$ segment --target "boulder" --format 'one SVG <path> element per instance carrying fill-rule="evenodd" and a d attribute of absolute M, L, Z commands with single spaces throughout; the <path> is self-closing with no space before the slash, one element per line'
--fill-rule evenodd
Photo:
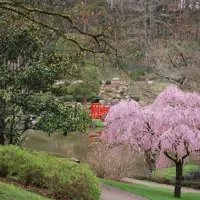
<path fill-rule="evenodd" d="M 114 98 L 121 99 L 121 95 L 120 94 L 116 94 L 115 96 L 116 97 Z"/>
<path fill-rule="evenodd" d="M 112 99 L 116 98 L 116 94 L 114 93 L 107 93 L 107 97 L 110 97 Z"/>
<path fill-rule="evenodd" d="M 106 105 L 106 101 L 104 100 L 100 100 L 99 103 L 103 105 Z"/>
<path fill-rule="evenodd" d="M 118 99 L 112 99 L 111 104 L 114 105 L 118 103 L 119 103 L 120 100 Z"/>
<path fill-rule="evenodd" d="M 147 104 L 143 101 L 141 100 L 138 102 L 141 107 L 147 106 L 145 105 Z"/>
<path fill-rule="evenodd" d="M 114 78 L 111 80 L 115 81 L 119 81 L 121 79 L 117 78 Z"/>

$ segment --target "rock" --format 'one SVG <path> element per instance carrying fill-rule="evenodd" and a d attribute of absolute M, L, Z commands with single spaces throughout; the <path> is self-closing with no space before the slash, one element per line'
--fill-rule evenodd
<path fill-rule="evenodd" d="M 61 85 L 65 84 L 65 80 L 56 80 L 55 83 L 55 85 Z"/>
<path fill-rule="evenodd" d="M 138 102 L 141 107 L 147 106 L 145 105 L 147 104 L 143 101 L 141 100 Z"/>
<path fill-rule="evenodd" d="M 113 99 L 116 98 L 116 94 L 114 93 L 108 93 L 107 96 Z"/>
<path fill-rule="evenodd" d="M 106 105 L 106 101 L 104 100 L 100 100 L 99 103 L 103 105 Z"/>
<path fill-rule="evenodd" d="M 152 85 L 153 83 L 154 85 L 154 81 L 148 81 L 148 84 Z"/>
<path fill-rule="evenodd" d="M 114 78 L 111 80 L 115 81 L 119 81 L 121 79 L 117 78 Z"/>
<path fill-rule="evenodd" d="M 120 94 L 116 94 L 115 96 L 116 97 L 114 98 L 121 99 L 121 95 Z"/>
<path fill-rule="evenodd" d="M 71 83 L 73 84 L 80 83 L 84 82 L 81 80 L 77 80 L 73 82 Z"/>
<path fill-rule="evenodd" d="M 114 105 L 118 103 L 119 103 L 120 100 L 118 99 L 114 99 L 111 101 L 112 105 Z"/>

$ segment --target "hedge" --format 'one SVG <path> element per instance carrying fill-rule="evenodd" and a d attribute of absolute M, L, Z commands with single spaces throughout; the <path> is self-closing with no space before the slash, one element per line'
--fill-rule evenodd
<path fill-rule="evenodd" d="M 83 95 L 77 95 L 75 98 L 76 102 L 82 102 L 83 100 Z"/>
<path fill-rule="evenodd" d="M 67 102 L 72 102 L 74 99 L 72 95 L 65 95 L 63 98 L 64 101 Z"/>
<path fill-rule="evenodd" d="M 0 177 L 8 178 L 12 180 L 15 180 L 26 185 L 30 185 L 40 187 L 44 187 L 50 190 L 52 194 L 61 199 L 91 200 L 100 200 L 100 192 L 98 180 L 94 174 L 89 168 L 87 164 L 78 164 L 65 158 L 60 158 L 53 156 L 51 156 L 45 153 L 33 151 L 31 152 L 27 150 L 14 146 L 0 146 Z"/>
<path fill-rule="evenodd" d="M 107 85 L 111 84 L 111 80 L 106 80 L 106 85 Z"/>

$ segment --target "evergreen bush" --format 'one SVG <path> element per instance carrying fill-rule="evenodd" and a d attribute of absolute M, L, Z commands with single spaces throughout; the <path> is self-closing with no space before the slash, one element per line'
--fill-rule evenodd
<path fill-rule="evenodd" d="M 27 150 L 14 146 L 8 145 L 10 146 L 0 146 L 0 177 L 8 178 L 12 180 L 15 180 L 26 185 L 45 187 L 50 190 L 52 194 L 62 199 L 90 200 L 100 200 L 100 192 L 98 180 L 94 174 L 89 168 L 87 164 L 78 164 L 65 158 L 60 158 L 53 156 L 49 155 L 45 153 L 33 151 L 31 152 Z"/>

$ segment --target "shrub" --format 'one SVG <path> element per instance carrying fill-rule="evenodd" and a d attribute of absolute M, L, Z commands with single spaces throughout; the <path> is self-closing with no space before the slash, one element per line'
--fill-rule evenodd
<path fill-rule="evenodd" d="M 82 102 L 83 100 L 83 95 L 77 95 L 75 98 L 76 102 Z"/>
<path fill-rule="evenodd" d="M 94 103 L 95 103 L 100 100 L 103 100 L 103 98 L 99 96 L 95 96 L 97 97 L 92 98 L 91 102 Z"/>
<path fill-rule="evenodd" d="M 87 157 L 87 161 L 89 165 L 94 171 L 97 175 L 98 177 L 107 179 L 116 180 L 118 181 L 125 177 L 129 177 L 131 173 L 134 168 L 134 160 L 135 154 L 131 148 L 127 145 L 124 145 L 120 147 L 114 147 L 111 149 L 106 145 L 108 144 L 100 144 L 96 146 L 88 153 Z"/>
<path fill-rule="evenodd" d="M 99 199 L 100 193 L 98 184 L 98 180 L 91 171 L 86 164 L 79 164 L 72 162 L 66 162 L 64 159 L 60 158 L 53 158 L 51 167 L 52 166 L 48 172 L 49 174 L 47 183 L 47 187 L 57 196 L 61 198 L 67 198 L 80 200 L 84 199 L 85 200 L 94 200 Z"/>
<path fill-rule="evenodd" d="M 57 96 L 62 96 L 69 93 L 68 92 L 68 91 L 66 83 L 65 85 L 63 84 L 64 85 L 59 84 L 61 85 L 55 85 L 51 86 L 50 91 Z"/>
<path fill-rule="evenodd" d="M 187 173 L 184 177 L 184 180 L 188 181 L 199 180 L 200 182 L 200 168 L 197 170 L 191 171 Z"/>
<path fill-rule="evenodd" d="M 200 189 L 200 181 L 199 180 L 196 180 L 192 181 L 182 181 L 182 186 L 191 187 L 196 189 Z"/>
<path fill-rule="evenodd" d="M 65 95 L 63 98 L 64 101 L 67 102 L 71 102 L 75 99 L 74 98 L 72 95 Z"/>
<path fill-rule="evenodd" d="M 143 70 L 135 70 L 130 73 L 130 78 L 134 81 L 141 81 L 145 80 L 145 71 Z"/>
<path fill-rule="evenodd" d="M 14 146 L 0 146 L 0 175 L 12 179 L 16 180 L 27 185 L 41 186 L 46 188 L 50 190 L 53 194 L 62 199 L 90 200 L 99 200 L 100 196 L 100 192 L 99 187 L 98 180 L 92 171 L 88 167 L 86 164 L 78 164 L 64 158 L 59 158 L 49 155 L 45 153 L 31 152 L 27 150 L 24 150 Z"/>
<path fill-rule="evenodd" d="M 27 185 L 37 185 L 35 186 L 41 185 L 43 178 L 44 178 L 43 173 L 44 170 L 42 164 L 37 160 L 33 159 L 33 156 L 29 153 L 28 152 L 16 147 L 12 146 L 6 146 L 4 147 L 0 147 L 0 158 L 1 156 L 0 169 L 1 169 L 6 167 L 8 174 L 4 177 L 8 177 L 12 179 L 18 180 L 18 181 Z"/>
<path fill-rule="evenodd" d="M 111 84 L 111 80 L 106 80 L 106 85 L 107 85 Z"/>
<path fill-rule="evenodd" d="M 88 94 L 87 101 L 91 101 L 93 97 L 94 99 L 96 97 L 96 94 L 93 92 L 91 92 L 89 96 Z"/>

